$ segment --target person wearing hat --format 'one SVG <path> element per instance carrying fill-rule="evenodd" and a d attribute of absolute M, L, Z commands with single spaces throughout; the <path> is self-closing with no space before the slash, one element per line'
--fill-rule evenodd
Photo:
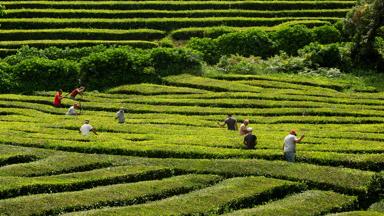
<path fill-rule="evenodd" d="M 300 143 L 303 140 L 304 136 L 303 134 L 298 140 L 297 136 L 296 138 L 297 134 L 295 130 L 291 130 L 288 135 L 284 138 L 284 146 L 283 144 L 284 158 L 289 162 L 294 162 L 295 160 L 296 147 L 296 143 Z"/>
<path fill-rule="evenodd" d="M 96 135 L 97 135 L 96 130 L 96 129 L 89 124 L 89 120 L 85 120 L 83 125 L 81 126 L 79 131 L 82 135 L 87 136 L 90 132 L 91 131 Z"/>
<path fill-rule="evenodd" d="M 116 114 L 115 119 L 118 119 L 118 123 L 123 123 L 125 122 L 124 109 L 122 106 L 117 113 L 116 111 Z"/>
<path fill-rule="evenodd" d="M 248 127 L 247 130 L 247 134 L 248 135 L 244 136 L 244 140 L 243 142 L 245 146 L 246 149 L 255 149 L 255 147 L 257 143 L 257 138 L 256 136 L 252 134 L 253 129 L 250 127 Z"/>

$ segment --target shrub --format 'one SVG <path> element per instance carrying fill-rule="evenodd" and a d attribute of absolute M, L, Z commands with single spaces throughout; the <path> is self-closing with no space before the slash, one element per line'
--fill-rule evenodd
<path fill-rule="evenodd" d="M 318 43 L 312 43 L 306 46 L 299 51 L 300 55 L 304 57 L 309 63 L 312 67 L 325 67 L 332 68 L 330 67 L 339 68 L 345 70 L 350 69 L 352 63 L 350 59 L 348 52 L 348 45 L 344 44 L 335 43 L 327 45 L 322 45 Z"/>
<path fill-rule="evenodd" d="M 137 83 L 149 79 L 152 74 L 145 74 L 144 71 L 154 72 L 150 70 L 145 70 L 146 67 L 150 66 L 150 57 L 145 50 L 129 48 L 118 48 L 112 49 L 112 48 L 102 52 L 92 54 L 82 59 L 80 63 L 81 79 L 90 89 L 103 89 L 114 86 L 131 83 Z"/>
<path fill-rule="evenodd" d="M 160 47 L 167 47 L 171 48 L 174 47 L 174 44 L 171 38 L 167 37 L 164 38 L 158 41 L 160 42 L 158 43 Z"/>
<path fill-rule="evenodd" d="M 222 55 L 238 54 L 247 57 L 252 55 L 257 56 L 264 58 L 268 57 L 274 54 L 274 44 L 267 33 L 265 31 L 252 29 L 252 30 L 231 33 L 223 35 L 217 38 L 218 42 L 218 45 L 221 50 Z"/>
<path fill-rule="evenodd" d="M 79 61 L 80 59 L 89 55 L 93 53 L 105 51 L 108 47 L 101 45 L 96 46 L 79 48 L 67 48 L 69 47 L 63 48 L 54 47 L 54 46 L 48 48 L 42 49 L 34 48 L 36 47 L 23 46 L 19 49 L 18 49 L 16 54 L 7 57 L 3 60 L 9 64 L 14 65 L 26 59 L 38 57 L 45 58 L 53 60 L 60 59 L 66 59 L 75 61 Z"/>
<path fill-rule="evenodd" d="M 284 51 L 285 52 L 290 55 L 297 55 L 297 51 L 301 48 L 308 44 L 312 42 L 314 42 L 314 34 L 310 29 L 303 25 L 297 25 L 290 27 L 281 29 L 277 31 L 272 34 L 275 41 L 277 45 L 278 50 Z"/>
<path fill-rule="evenodd" d="M 260 57 L 256 57 L 252 56 L 248 57 L 248 58 L 237 55 L 231 55 L 230 57 L 226 56 L 221 57 L 219 62 L 216 66 L 218 70 L 225 73 L 244 74 L 256 74 L 256 72 L 261 69 L 260 68 L 259 64 L 261 60 Z"/>
<path fill-rule="evenodd" d="M 35 57 L 20 62 L 12 67 L 12 71 L 19 90 L 26 92 L 29 92 L 41 90 L 54 90 L 59 88 L 68 89 L 73 88 L 78 82 L 79 67 L 77 63 L 73 61 L 61 59 L 57 60 L 51 60 L 44 58 Z"/>
<path fill-rule="evenodd" d="M 341 36 L 340 32 L 339 31 L 336 27 L 329 25 L 323 25 L 325 26 L 321 26 L 313 28 L 313 30 L 316 40 L 316 42 L 318 42 L 322 44 L 326 44 L 340 42 Z"/>
<path fill-rule="evenodd" d="M 157 75 L 161 77 L 170 75 L 174 75 L 184 73 L 201 74 L 202 70 L 201 54 L 196 51 L 191 50 L 187 49 L 175 48 L 155 48 L 150 51 L 150 56 L 152 63 L 152 65 L 155 70 Z"/>
<path fill-rule="evenodd" d="M 202 58 L 209 64 L 213 64 L 217 63 L 220 57 L 217 40 L 209 38 L 191 38 L 193 39 L 189 40 L 186 46 L 191 49 L 196 50 L 202 53 Z"/>
<path fill-rule="evenodd" d="M 10 68 L 10 67 L 8 64 L 4 62 L 0 62 L 0 93 L 4 93 L 9 92 L 14 88 L 14 84 L 13 79 L 9 72 Z"/>

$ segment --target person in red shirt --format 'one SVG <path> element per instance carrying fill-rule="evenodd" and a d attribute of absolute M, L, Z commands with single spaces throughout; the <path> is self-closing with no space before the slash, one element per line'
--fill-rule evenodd
<path fill-rule="evenodd" d="M 63 98 L 62 93 L 62 89 L 61 89 L 57 91 L 54 98 L 53 105 L 56 107 L 61 107 L 61 101 Z"/>
<path fill-rule="evenodd" d="M 79 94 L 82 95 L 83 91 L 84 93 L 85 87 L 83 86 L 80 87 L 75 89 L 70 93 L 69 92 L 70 97 L 72 100 L 76 100 L 76 96 Z"/>

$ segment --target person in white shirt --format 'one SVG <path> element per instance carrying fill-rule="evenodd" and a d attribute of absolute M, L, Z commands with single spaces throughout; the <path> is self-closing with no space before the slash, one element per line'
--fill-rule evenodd
<path fill-rule="evenodd" d="M 77 103 L 74 104 L 74 105 L 69 108 L 66 114 L 67 115 L 78 115 L 78 112 L 77 114 L 76 109 L 79 109 L 80 107 L 81 106 Z"/>
<path fill-rule="evenodd" d="M 85 120 L 83 125 L 81 126 L 79 131 L 82 135 L 87 136 L 90 132 L 91 131 L 96 135 L 97 135 L 96 130 L 96 129 L 92 127 L 89 123 L 89 120 Z"/>
<path fill-rule="evenodd" d="M 124 109 L 122 106 L 120 109 L 116 114 L 115 118 L 116 120 L 117 118 L 119 123 L 123 123 L 125 122 Z"/>
<path fill-rule="evenodd" d="M 289 134 L 285 137 L 284 142 L 283 148 L 284 154 L 284 158 L 289 162 L 294 162 L 295 160 L 296 147 L 296 143 L 300 143 L 303 140 L 304 136 L 303 134 L 298 140 L 296 136 L 297 134 L 295 130 L 291 130 Z"/>

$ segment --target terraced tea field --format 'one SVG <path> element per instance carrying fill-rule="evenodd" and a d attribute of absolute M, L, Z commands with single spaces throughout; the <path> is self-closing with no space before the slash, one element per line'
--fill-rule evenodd
<path fill-rule="evenodd" d="M 165 78 L 164 85 L 142 84 L 117 87 L 105 93 L 87 92 L 81 102 L 83 108 L 80 116 L 65 116 L 66 109 L 74 102 L 68 99 L 63 100 L 65 108 L 54 108 L 51 104 L 54 92 L 39 92 L 34 95 L 0 95 L 0 215 L 171 215 L 214 214 L 247 215 L 322 215 L 330 213 L 347 212 L 340 215 L 384 215 L 383 199 L 384 177 L 384 125 L 383 92 L 375 92 L 370 88 L 351 88 L 350 84 L 329 79 L 300 78 L 288 75 L 271 77 L 265 76 L 224 76 L 209 78 L 181 75 Z M 238 133 L 219 127 L 217 122 L 222 122 L 227 113 L 233 113 L 240 122 L 248 117 L 258 139 L 257 150 L 244 150 L 242 144 L 242 137 Z M 282 158 L 282 139 L 292 127 L 307 135 L 303 143 L 298 145 L 297 163 L 287 163 Z M 78 130 L 86 118 L 97 130 L 99 135 L 81 136 Z M 126 123 L 118 124 L 114 118 L 116 111 L 123 106 L 126 111 Z"/>
<path fill-rule="evenodd" d="M 157 41 L 169 36 L 177 40 L 184 40 L 194 36 L 202 36 L 218 27 L 227 26 L 224 32 L 233 31 L 240 28 L 257 27 L 270 30 L 279 26 L 299 23 L 303 23 L 310 26 L 333 23 L 344 17 L 355 4 L 355 0 L 322 0 L 318 1 L 306 0 L 295 1 L 291 0 L 280 0 L 276 1 L 262 0 L 211 0 L 207 1 L 197 0 L 144 0 L 140 1 L 112 0 L 99 0 L 95 1 L 77 0 L 56 1 L 52 0 L 14 0 L 10 1 L 2 1 L 1 5 L 6 6 L 7 16 L 0 18 L 0 48 L 4 54 L 23 45 L 39 47 L 43 48 L 51 46 L 66 47 L 90 46 L 100 44 L 109 44 L 130 45 L 140 47 L 152 47 L 157 46 Z"/>

